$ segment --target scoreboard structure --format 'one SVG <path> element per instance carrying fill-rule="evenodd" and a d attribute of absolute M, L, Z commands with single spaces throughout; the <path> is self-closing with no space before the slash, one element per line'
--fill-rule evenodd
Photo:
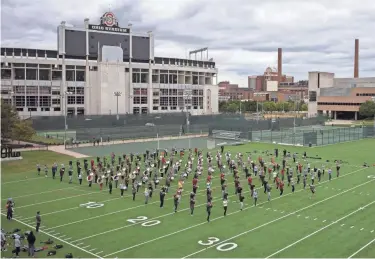
<path fill-rule="evenodd" d="M 99 59 L 101 58 L 101 51 L 103 46 L 116 46 L 121 48 L 123 53 L 123 61 L 127 62 L 131 59 L 142 61 L 153 60 L 153 37 L 151 33 L 144 35 L 136 35 L 132 33 L 131 24 L 126 28 L 119 27 L 118 21 L 112 12 L 107 12 L 101 17 L 99 25 L 90 24 L 89 18 L 84 19 L 84 28 L 68 27 L 64 21 L 58 26 L 58 55 L 64 55 L 68 58 L 77 58 L 85 56 L 90 60 Z"/>

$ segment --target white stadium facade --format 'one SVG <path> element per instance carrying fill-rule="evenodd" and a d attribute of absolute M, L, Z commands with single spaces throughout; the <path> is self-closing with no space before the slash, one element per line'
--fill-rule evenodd
<path fill-rule="evenodd" d="M 212 59 L 203 58 L 203 52 L 208 49 L 201 49 L 191 54 L 202 54 L 202 59 L 185 59 L 154 56 L 154 36 L 152 32 L 141 34 L 133 32 L 131 24 L 126 28 L 119 27 L 114 13 L 108 12 L 102 16 L 99 26 L 90 24 L 89 19 L 85 19 L 83 28 L 75 27 L 68 27 L 64 21 L 57 28 L 57 50 L 28 49 L 1 47 L 1 95 L 3 100 L 15 106 L 21 116 L 38 116 L 73 115 L 139 114 L 152 113 L 165 113 L 187 111 L 193 115 L 210 114 L 218 113 L 218 96 L 217 75 L 218 71 Z"/>

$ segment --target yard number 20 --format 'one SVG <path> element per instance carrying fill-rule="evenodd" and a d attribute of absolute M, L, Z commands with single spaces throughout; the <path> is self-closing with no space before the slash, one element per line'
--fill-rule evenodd
<path fill-rule="evenodd" d="M 127 221 L 131 223 L 136 224 L 139 222 L 142 222 L 141 226 L 145 227 L 149 227 L 157 225 L 161 223 L 159 220 L 152 220 L 146 221 L 148 218 L 145 216 L 138 216 L 137 218 L 133 219 L 128 219 Z"/>
<path fill-rule="evenodd" d="M 216 247 L 217 250 L 223 252 L 232 250 L 236 248 L 237 248 L 238 245 L 235 243 L 222 243 Z M 219 238 L 215 237 L 208 237 L 207 242 L 201 241 L 203 240 L 198 241 L 198 244 L 205 246 L 210 246 L 215 244 L 219 242 L 220 240 Z"/>

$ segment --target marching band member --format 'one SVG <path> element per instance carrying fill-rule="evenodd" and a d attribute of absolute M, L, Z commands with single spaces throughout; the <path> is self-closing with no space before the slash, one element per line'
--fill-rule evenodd
<path fill-rule="evenodd" d="M 79 184 L 82 185 L 82 175 L 80 172 L 78 176 Z"/>
<path fill-rule="evenodd" d="M 94 174 L 90 172 L 90 168 L 88 172 L 89 172 L 89 175 L 87 176 L 87 180 L 89 184 L 89 188 L 90 187 L 92 186 L 93 176 Z"/>

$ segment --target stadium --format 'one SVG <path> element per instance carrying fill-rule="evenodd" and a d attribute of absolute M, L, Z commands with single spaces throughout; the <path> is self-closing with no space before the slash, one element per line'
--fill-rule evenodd
<path fill-rule="evenodd" d="M 38 116 L 64 115 L 64 110 L 69 115 L 145 114 L 150 113 L 166 113 L 187 111 L 195 115 L 218 113 L 218 106 L 217 69 L 214 62 L 205 55 L 209 53 L 207 48 L 191 52 L 190 56 L 196 57 L 201 54 L 199 59 L 184 59 L 154 56 L 154 36 L 152 32 L 142 33 L 133 32 L 131 24 L 124 28 L 118 24 L 116 16 L 111 12 L 107 12 L 100 18 L 100 24 L 90 24 L 89 19 L 85 19 L 82 27 L 67 27 L 65 20 L 57 27 L 57 50 L 10 48 L 1 48 L 1 93 L 4 100 L 15 105 L 19 114 L 25 117 Z"/>
<path fill-rule="evenodd" d="M 136 35 L 130 27 L 118 27 L 114 14 L 106 12 L 98 25 L 92 25 L 86 18 L 84 28 L 68 28 L 64 22 L 58 28 L 58 51 L 2 48 L 2 85 L 2 119 L 12 141 L 2 142 L 1 155 L 1 257 L 74 258 L 375 258 L 375 192 L 374 127 L 337 127 L 324 125 L 328 117 L 259 119 L 249 120 L 240 114 L 218 114 L 217 70 L 213 61 L 153 57 L 153 34 Z M 28 139 L 14 138 L 13 132 L 26 131 L 23 122 L 38 133 Z M 44 146 L 33 144 L 42 141 L 61 140 Z M 190 53 L 208 52 L 206 48 Z M 316 112 L 324 110 L 317 105 Z"/>

